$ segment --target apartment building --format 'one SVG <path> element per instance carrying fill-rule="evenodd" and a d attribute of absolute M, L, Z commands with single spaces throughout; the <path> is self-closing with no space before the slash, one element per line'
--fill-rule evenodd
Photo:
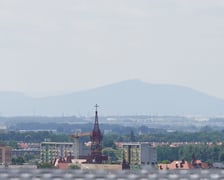
<path fill-rule="evenodd" d="M 63 158 L 70 157 L 74 158 L 75 147 L 73 142 L 49 142 L 48 141 L 40 143 L 40 154 L 41 162 L 44 163 L 53 163 L 54 160 L 57 159 Z M 83 142 L 79 144 L 79 157 L 85 157 L 90 154 L 90 147 L 86 146 Z"/>
<path fill-rule="evenodd" d="M 123 158 L 130 166 L 135 165 L 148 165 L 155 164 L 157 161 L 157 152 L 155 148 L 149 143 L 137 142 L 132 142 L 130 143 L 122 143 L 123 154 Z"/>
<path fill-rule="evenodd" d="M 41 162 L 44 163 L 53 163 L 53 161 L 57 158 L 61 158 L 70 156 L 74 156 L 74 147 L 72 142 L 42 142 L 40 145 L 40 154 Z"/>

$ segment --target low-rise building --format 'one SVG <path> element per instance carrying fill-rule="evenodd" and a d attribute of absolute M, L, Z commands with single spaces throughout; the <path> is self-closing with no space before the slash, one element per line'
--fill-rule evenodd
<path fill-rule="evenodd" d="M 8 130 L 7 126 L 3 125 L 0 125 L 0 133 L 7 133 L 8 131 Z"/>
<path fill-rule="evenodd" d="M 182 160 L 183 161 L 173 161 L 170 163 L 166 164 L 162 163 L 158 164 L 158 169 L 161 170 L 168 170 L 181 169 L 185 169 L 185 170 L 193 168 L 192 164 L 186 161 Z"/>
<path fill-rule="evenodd" d="M 177 161 L 172 161 L 171 163 L 165 164 L 162 163 L 158 164 L 158 169 L 161 170 L 174 170 L 181 169 L 179 170 L 183 169 L 185 170 L 199 168 L 203 169 L 207 169 L 209 168 L 209 164 L 201 161 L 202 160 L 195 160 L 190 163 L 190 162 L 184 160 L 180 161 L 179 160 Z"/>
<path fill-rule="evenodd" d="M 31 148 L 27 149 L 13 149 L 12 152 L 12 156 L 13 158 L 24 157 L 26 155 L 33 155 L 31 156 L 38 158 L 39 160 L 40 153 L 40 149 L 38 148 Z"/>

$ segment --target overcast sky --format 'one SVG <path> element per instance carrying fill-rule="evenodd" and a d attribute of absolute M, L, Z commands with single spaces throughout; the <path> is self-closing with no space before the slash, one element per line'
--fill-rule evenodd
<path fill-rule="evenodd" d="M 162 83 L 182 85 L 190 87 L 212 95 L 224 98 L 224 85 L 223 81 L 224 73 L 224 0 L 218 0 L 137 0 L 88 0 L 38 0 L 34 1 L 26 0 L 0 0 L 0 91 L 8 90 L 29 93 L 52 93 L 78 91 L 83 89 L 92 88 L 128 79 L 139 79 L 151 83 Z"/>

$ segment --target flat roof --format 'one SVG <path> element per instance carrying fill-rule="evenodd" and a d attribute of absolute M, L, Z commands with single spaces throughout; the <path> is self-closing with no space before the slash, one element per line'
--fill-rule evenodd
<path fill-rule="evenodd" d="M 121 142 L 122 145 L 152 145 L 152 143 L 148 142 Z"/>
<path fill-rule="evenodd" d="M 59 144 L 64 145 L 72 145 L 74 143 L 70 142 L 41 142 L 41 144 L 45 144 L 58 145 L 56 144 L 61 145 Z"/>

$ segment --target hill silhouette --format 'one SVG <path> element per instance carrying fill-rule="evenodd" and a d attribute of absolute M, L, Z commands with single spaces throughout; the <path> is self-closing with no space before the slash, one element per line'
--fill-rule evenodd
<path fill-rule="evenodd" d="M 51 96 L 39 98 L 35 98 L 16 92 L 0 92 L 0 111 L 1 115 L 15 116 L 28 115 L 40 115 L 61 116 L 62 114 L 67 115 L 92 115 L 94 110 L 94 106 L 96 103 L 100 105 L 100 111 L 101 115 L 194 115 L 213 116 L 224 115 L 224 100 L 216 97 L 210 96 L 204 93 L 182 86 L 162 84 L 152 84 L 143 82 L 139 80 L 128 80 L 88 90 L 55 96 Z"/>

